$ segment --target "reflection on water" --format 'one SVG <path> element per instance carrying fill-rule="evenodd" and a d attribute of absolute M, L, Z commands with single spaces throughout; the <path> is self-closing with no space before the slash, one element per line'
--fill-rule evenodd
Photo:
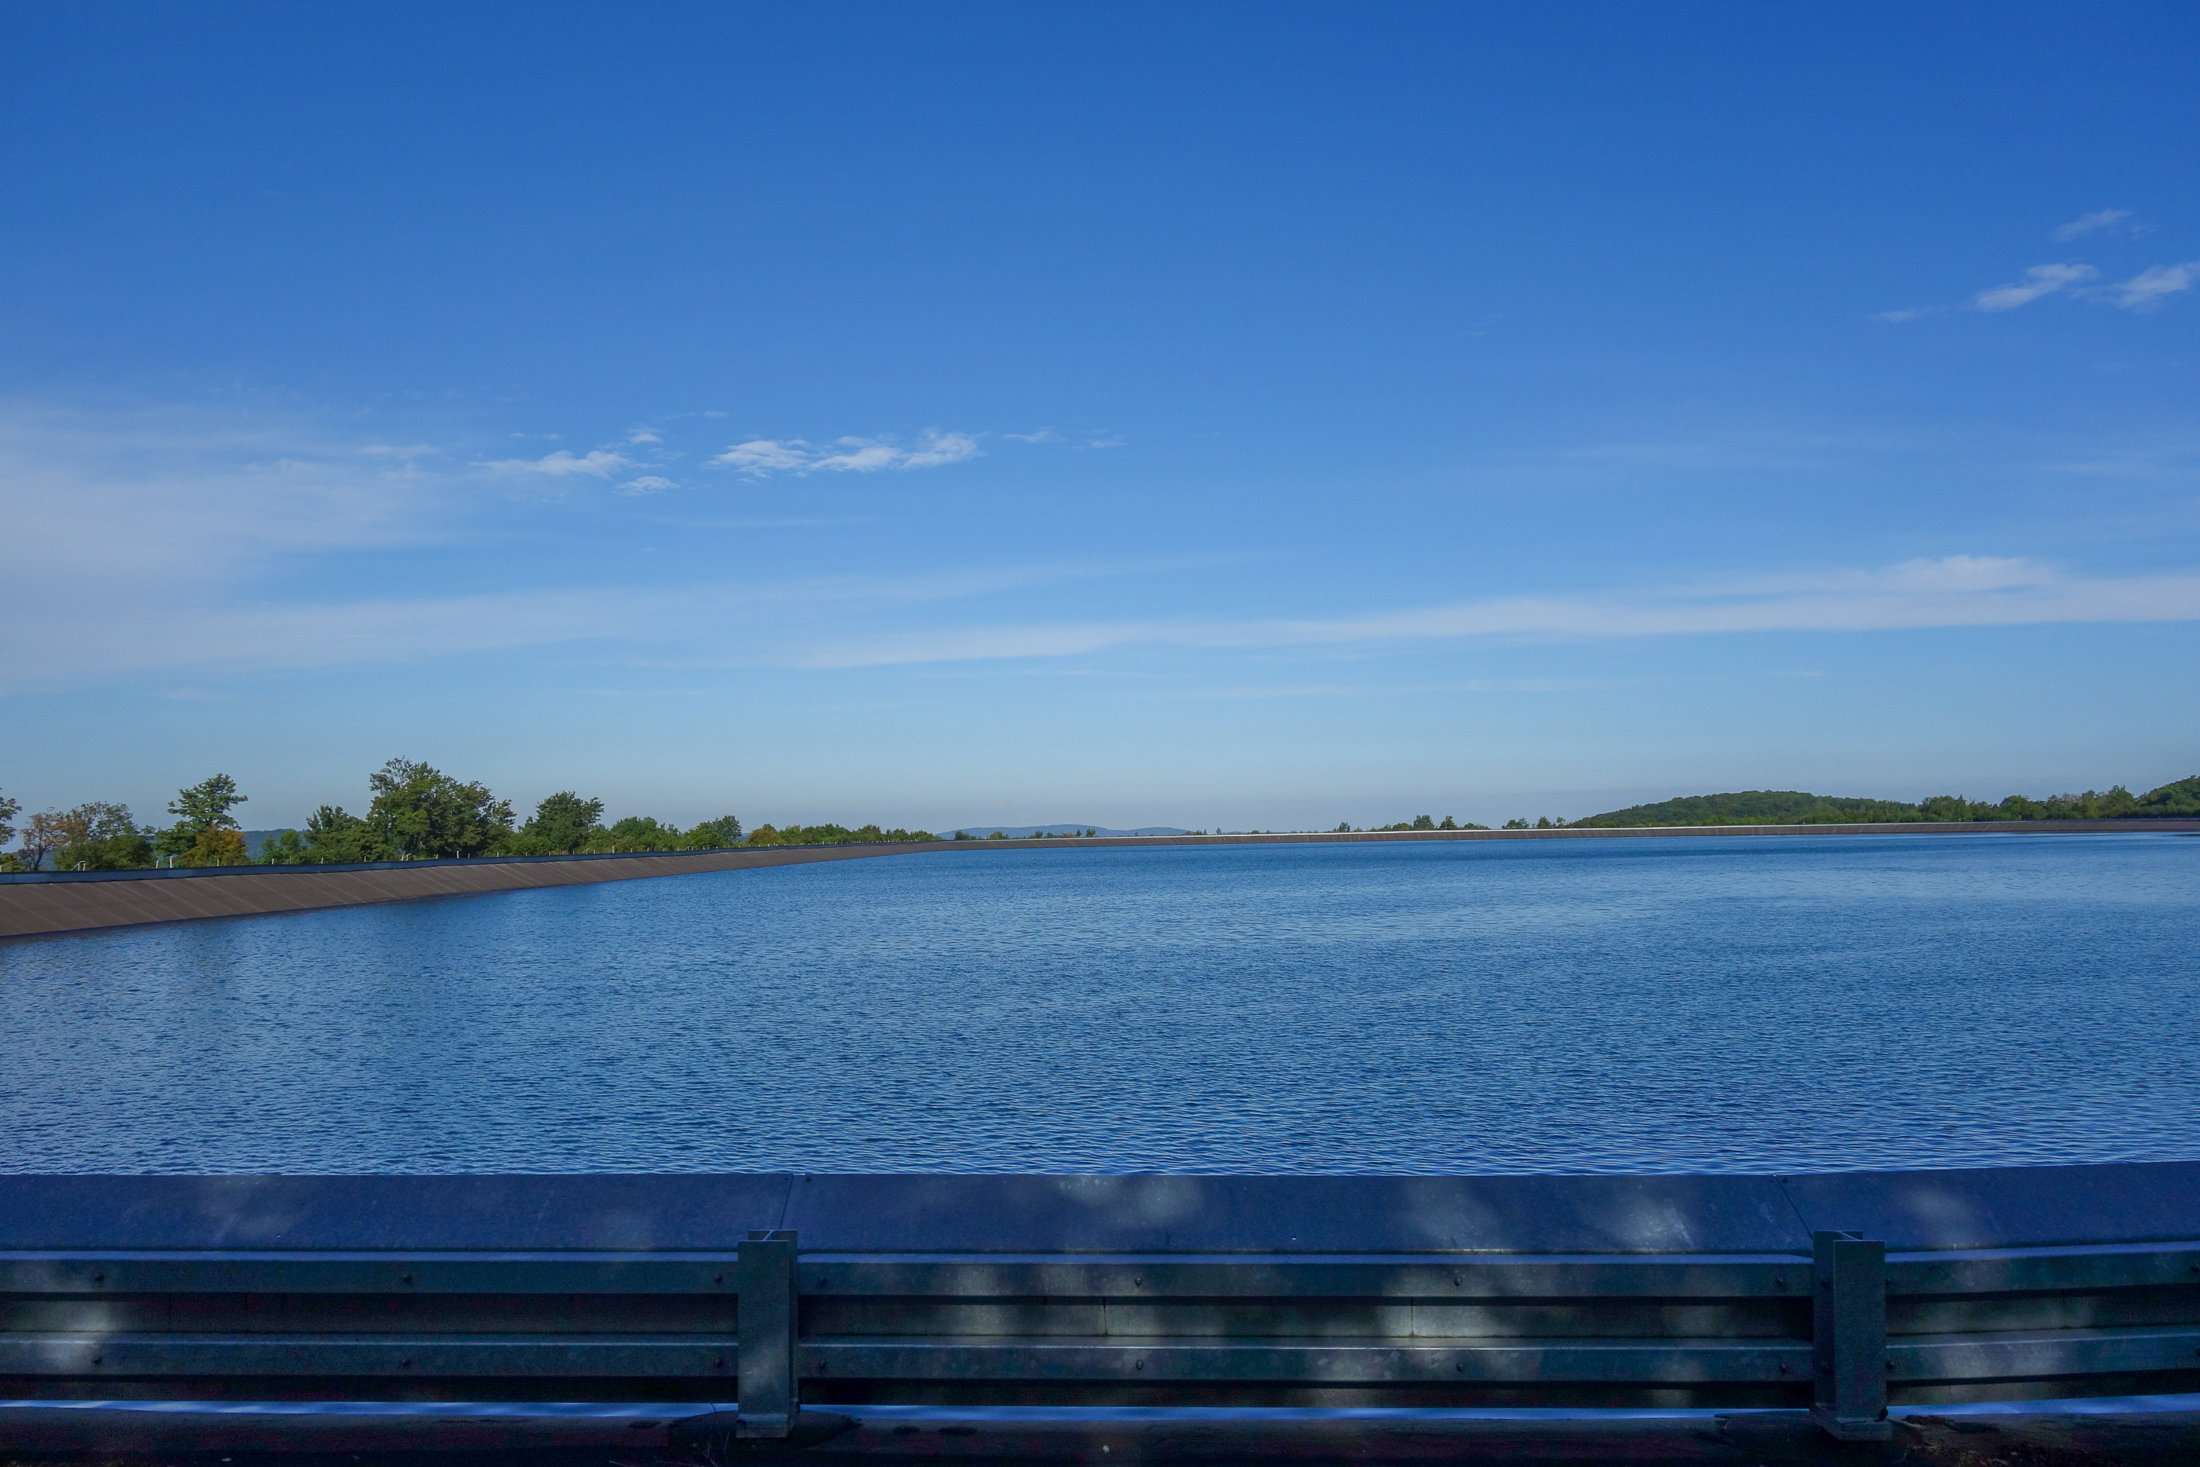
<path fill-rule="evenodd" d="M 1650 840 L 947 852 L 0 944 L 0 1169 L 106 1171 L 879 1170 L 1381 1172 L 1778 1171 L 2200 1157 L 2200 841 L 2160 835 Z"/>

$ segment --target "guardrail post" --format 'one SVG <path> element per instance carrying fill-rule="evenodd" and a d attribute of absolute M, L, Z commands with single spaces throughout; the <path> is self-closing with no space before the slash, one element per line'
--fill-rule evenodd
<path fill-rule="evenodd" d="M 1887 1440 L 1893 1434 L 1886 1410 L 1886 1245 L 1852 1232 L 1820 1231 L 1813 1233 L 1814 1421 L 1836 1439 L 1848 1441 Z"/>
<path fill-rule="evenodd" d="M 792 1433 L 800 1407 L 795 1357 L 797 1325 L 796 1232 L 792 1230 L 755 1231 L 737 1245 L 738 1330 L 736 1436 L 781 1440 Z"/>

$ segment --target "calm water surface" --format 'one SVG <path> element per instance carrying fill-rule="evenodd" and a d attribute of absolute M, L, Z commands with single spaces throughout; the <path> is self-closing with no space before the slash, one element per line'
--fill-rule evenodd
<path fill-rule="evenodd" d="M 2030 835 L 1649 840 L 958 852 L 674 878 L 0 945 L 0 1169 L 120 1171 L 828 1170 L 1398 1172 L 1752 1171 L 2200 1158 L 2200 838 Z"/>

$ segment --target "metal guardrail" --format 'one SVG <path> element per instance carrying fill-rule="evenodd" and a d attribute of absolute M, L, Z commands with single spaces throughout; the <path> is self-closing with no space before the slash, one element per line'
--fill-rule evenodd
<path fill-rule="evenodd" d="M 0 1394 L 28 1398 L 735 1400 L 729 1430 L 770 1440 L 836 1404 L 1805 1406 L 1836 1437 L 1884 1437 L 1889 1400 L 1921 1403 L 2194 1389 L 2200 1366 L 2200 1164 L 1796 1178 L 0 1178 Z M 1830 1211 L 1863 1226 L 1815 1226 Z"/>

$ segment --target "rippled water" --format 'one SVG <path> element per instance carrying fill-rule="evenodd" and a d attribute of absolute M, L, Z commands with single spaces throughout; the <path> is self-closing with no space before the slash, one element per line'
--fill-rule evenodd
<path fill-rule="evenodd" d="M 1760 1171 L 2200 1157 L 2200 838 L 2030 835 L 1647 840 L 958 852 L 691 876 L 0 945 L 0 1169 L 148 1171 L 829 1170 L 1400 1172 Z"/>

